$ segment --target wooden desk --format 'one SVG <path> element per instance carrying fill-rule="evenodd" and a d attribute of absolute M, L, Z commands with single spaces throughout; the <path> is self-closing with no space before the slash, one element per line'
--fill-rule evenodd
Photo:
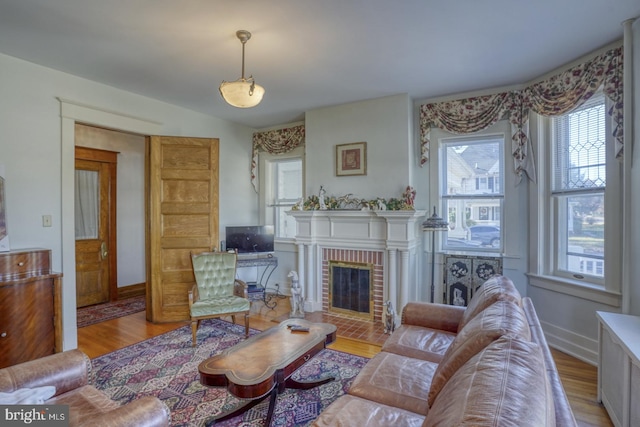
<path fill-rule="evenodd" d="M 273 414 L 276 396 L 286 388 L 308 389 L 333 381 L 334 377 L 312 382 L 302 382 L 291 379 L 292 374 L 313 356 L 322 350 L 336 338 L 336 326 L 324 323 L 314 323 L 301 319 L 289 319 L 224 351 L 217 355 L 202 362 L 199 366 L 200 380 L 203 385 L 214 386 L 225 386 L 231 393 L 240 398 L 251 399 L 247 404 L 230 413 L 223 414 L 215 420 L 228 419 L 243 413 L 269 396 L 270 401 L 265 425 L 269 427 Z M 291 332 L 288 328 L 289 323 L 309 327 L 310 332 Z"/>

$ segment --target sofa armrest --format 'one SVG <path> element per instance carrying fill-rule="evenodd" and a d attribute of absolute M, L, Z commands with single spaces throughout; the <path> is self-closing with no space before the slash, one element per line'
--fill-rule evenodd
<path fill-rule="evenodd" d="M 103 427 L 123 427 L 127 426 L 146 427 L 168 427 L 170 420 L 170 412 L 166 405 L 157 398 L 152 396 L 145 396 L 105 413 L 98 414 L 83 421 L 81 426 L 92 427 L 100 426 Z"/>
<path fill-rule="evenodd" d="M 403 308 L 402 315 L 402 324 L 425 327 L 455 333 L 457 333 L 459 323 L 465 310 L 465 307 L 433 303 L 417 302 L 410 302 Z"/>
<path fill-rule="evenodd" d="M 91 362 L 87 355 L 77 349 L 55 354 L 9 367 L 0 370 L 0 391 L 11 392 L 21 388 L 32 388 L 44 386 L 54 386 L 56 390 L 56 396 L 89 384 L 91 380 Z"/>

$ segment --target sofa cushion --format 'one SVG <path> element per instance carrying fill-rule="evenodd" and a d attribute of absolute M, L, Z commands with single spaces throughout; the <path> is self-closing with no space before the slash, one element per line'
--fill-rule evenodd
<path fill-rule="evenodd" d="M 456 334 L 449 332 L 418 326 L 403 324 L 388 337 L 382 348 L 383 351 L 420 359 L 432 362 L 439 363 L 446 351 L 454 340 Z"/>
<path fill-rule="evenodd" d="M 548 382 L 541 350 L 537 344 L 515 338 L 501 337 L 469 360 L 451 377 L 435 400 L 426 417 L 423 426 L 454 426 L 468 425 L 478 427 L 488 426 L 515 427 L 555 426 L 555 416 L 552 391 Z"/>
<path fill-rule="evenodd" d="M 310 425 L 313 427 L 351 427 L 356 426 L 379 427 L 399 426 L 406 427 L 421 427 L 425 417 L 402 409 L 381 404 L 365 399 L 349 395 L 344 395 L 335 401 L 321 413 L 319 417 Z"/>
<path fill-rule="evenodd" d="M 416 413 L 425 415 L 428 409 L 427 400 L 433 374 L 438 364 L 422 360 L 385 352 L 381 352 L 369 361 L 355 378 L 348 392 L 351 395 L 374 401 L 383 404 L 404 409 Z"/>
<path fill-rule="evenodd" d="M 462 316 L 458 327 L 458 331 L 462 329 L 471 319 L 486 308 L 497 301 L 502 300 L 507 300 L 512 301 L 520 305 L 521 303 L 521 296 L 513 284 L 511 280 L 503 276 L 494 276 L 489 279 L 475 292 Z"/>
<path fill-rule="evenodd" d="M 457 370 L 471 358 L 491 343 L 502 336 L 507 335 L 529 341 L 531 337 L 527 319 L 521 307 L 510 301 L 496 301 L 477 315 L 461 329 L 447 350 L 434 373 L 429 394 L 429 405 L 431 406 L 434 400 L 444 385 Z"/>
<path fill-rule="evenodd" d="M 65 405 L 69 405 L 70 409 L 69 418 L 70 425 L 79 425 L 98 414 L 102 414 L 115 409 L 120 406 L 105 394 L 94 387 L 90 385 L 85 385 L 63 394 L 54 397 L 46 402 L 48 404 Z"/>

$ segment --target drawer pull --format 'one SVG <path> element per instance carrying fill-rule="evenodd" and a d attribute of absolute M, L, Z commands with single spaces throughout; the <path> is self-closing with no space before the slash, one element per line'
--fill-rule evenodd
<path fill-rule="evenodd" d="M 19 262 L 18 265 L 19 266 L 21 267 L 24 266 L 25 263 L 23 262 Z"/>
<path fill-rule="evenodd" d="M 311 356 L 312 355 L 308 354 L 304 356 L 304 362 L 307 362 L 310 358 Z"/>
<path fill-rule="evenodd" d="M 3 338 L 7 336 L 7 332 L 3 332 L 0 334 L 0 338 L 1 337 Z"/>

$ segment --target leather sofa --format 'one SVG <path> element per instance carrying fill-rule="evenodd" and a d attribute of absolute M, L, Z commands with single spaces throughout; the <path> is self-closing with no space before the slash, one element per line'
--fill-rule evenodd
<path fill-rule="evenodd" d="M 577 426 L 534 308 L 529 298 L 522 298 L 511 281 L 503 276 L 494 276 L 482 285 L 465 308 L 440 304 L 410 302 L 402 311 L 401 326 L 390 335 L 379 353 L 369 361 L 353 381 L 347 393 L 324 410 L 312 425 L 317 427 L 334 426 L 460 426 Z"/>
<path fill-rule="evenodd" d="M 156 397 L 146 396 L 121 406 L 90 384 L 92 380 L 91 360 L 80 350 L 70 350 L 9 367 L 0 370 L 0 392 L 9 394 L 18 391 L 43 389 L 48 386 L 55 386 L 55 394 L 43 403 L 69 406 L 69 426 L 114 427 L 118 426 L 155 427 L 169 426 L 170 416 L 169 409 Z"/>

